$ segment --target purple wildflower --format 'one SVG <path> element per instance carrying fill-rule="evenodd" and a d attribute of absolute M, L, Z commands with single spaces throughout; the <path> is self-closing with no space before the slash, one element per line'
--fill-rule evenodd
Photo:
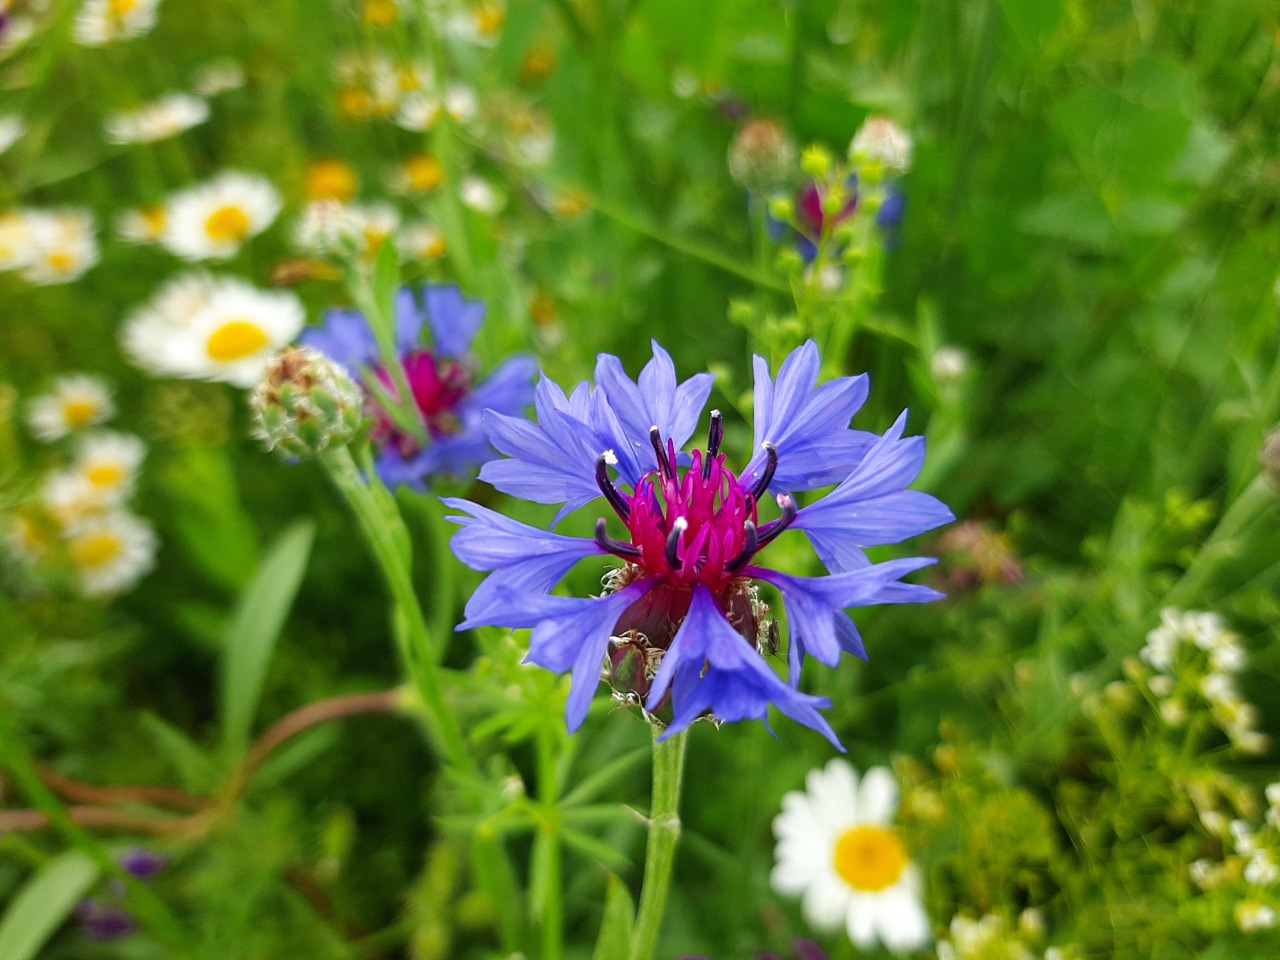
<path fill-rule="evenodd" d="M 169 861 L 167 857 L 143 847 L 134 847 L 128 849 L 117 858 L 121 867 L 135 878 L 142 880 L 149 880 L 154 878 L 167 866 Z"/>
<path fill-rule="evenodd" d="M 76 906 L 76 914 L 85 936 L 91 939 L 107 941 L 124 939 L 134 933 L 137 927 L 135 919 L 123 908 L 115 904 L 93 899 L 84 899 Z"/>
<path fill-rule="evenodd" d="M 900 541 L 954 520 L 949 508 L 927 494 L 905 490 L 923 466 L 923 438 L 902 438 L 905 414 L 883 437 L 851 429 L 848 424 L 867 396 L 866 375 L 817 384 L 820 361 L 812 340 L 787 357 L 774 380 L 764 359 L 755 360 L 756 455 L 739 475 L 725 465 L 722 415 L 713 410 L 706 450 L 682 454 L 713 385 L 706 374 L 679 384 L 671 358 L 654 342 L 654 358 L 633 383 L 616 357 L 600 355 L 594 388 L 583 383 L 569 395 L 544 378 L 536 388 L 536 423 L 488 410 L 485 420 L 493 445 L 509 458 L 486 463 L 479 476 L 503 492 L 540 503 L 563 505 L 558 517 L 603 496 L 627 535 L 616 539 L 602 517 L 591 540 L 536 529 L 459 498 L 444 503 L 469 515 L 449 518 L 463 527 L 452 542 L 461 561 L 490 575 L 469 602 L 461 629 L 484 625 L 533 629 L 527 661 L 574 677 L 567 710 L 570 730 L 582 725 L 605 663 L 613 685 L 651 712 L 669 713 L 668 736 L 705 715 L 726 721 L 766 718 L 769 705 L 840 744 L 819 709 L 831 704 L 797 689 L 805 654 L 833 667 L 844 651 L 866 658 L 862 641 L 846 609 L 884 603 L 928 602 L 941 594 L 899 578 L 934 561 L 922 557 L 871 564 L 862 549 Z M 813 578 L 788 575 L 757 565 L 762 552 L 789 527 L 805 531 L 831 575 Z M 621 559 L 600 598 L 563 598 L 549 593 L 578 561 L 607 553 Z M 783 681 L 761 656 L 777 650 L 777 631 L 755 581 L 773 584 L 787 603 L 791 625 L 790 682 Z M 835 484 L 835 489 L 802 508 L 791 494 Z M 766 519 L 768 501 L 776 502 L 777 515 Z"/>
<path fill-rule="evenodd" d="M 397 347 L 410 391 L 430 441 L 427 445 L 401 430 L 366 390 L 368 411 L 373 421 L 372 439 L 377 451 L 377 471 L 390 487 L 402 484 L 425 490 L 426 478 L 437 475 L 465 475 L 497 456 L 485 435 L 482 414 L 487 408 L 516 416 L 530 405 L 536 364 L 532 357 L 515 356 L 502 365 L 486 380 L 479 382 L 470 347 L 484 319 L 485 304 L 466 300 L 454 286 L 429 286 L 420 290 L 401 288 L 396 299 Z M 396 391 L 389 371 L 383 366 L 374 334 L 365 315 L 353 310 L 331 310 L 322 327 L 305 330 L 300 340 L 345 366 L 357 380 L 372 374 L 393 397 Z M 430 331 L 430 344 L 422 342 L 424 327 Z"/>

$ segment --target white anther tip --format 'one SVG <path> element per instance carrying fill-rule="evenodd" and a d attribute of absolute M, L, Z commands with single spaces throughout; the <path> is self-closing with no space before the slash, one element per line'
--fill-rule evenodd
<path fill-rule="evenodd" d="M 604 451 L 601 455 L 606 463 L 611 466 L 616 466 L 618 463 L 618 458 L 614 450 L 610 449 Z"/>

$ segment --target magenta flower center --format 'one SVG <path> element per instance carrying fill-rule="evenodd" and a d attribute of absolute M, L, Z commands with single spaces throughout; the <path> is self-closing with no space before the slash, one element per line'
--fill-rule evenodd
<path fill-rule="evenodd" d="M 758 524 L 758 504 L 777 467 L 777 452 L 767 444 L 768 464 L 761 478 L 748 489 L 724 464 L 724 456 L 718 452 L 723 433 L 720 411 L 713 411 L 707 452 L 694 451 L 690 468 L 680 470 L 672 440 L 663 442 L 656 427 L 650 432 L 659 467 L 640 479 L 630 497 L 623 495 L 608 478 L 606 456 L 597 461 L 597 480 L 607 499 L 628 528 L 630 543 L 617 542 L 607 535 L 603 518 L 597 523 L 597 541 L 611 552 L 653 576 L 662 576 L 671 586 L 690 587 L 700 582 L 720 595 L 754 556 L 793 521 L 797 509 L 789 496 L 778 498 L 784 515 L 762 527 Z"/>
<path fill-rule="evenodd" d="M 461 425 L 455 411 L 458 404 L 469 392 L 473 384 L 472 372 L 464 365 L 452 359 L 438 358 L 430 350 L 408 352 L 401 360 L 412 397 L 430 436 L 435 440 L 458 433 Z M 379 445 L 394 444 L 407 456 L 415 452 L 418 445 L 414 438 L 403 433 L 380 405 L 371 404 L 371 412 L 375 420 L 372 437 Z M 383 387 L 393 396 L 399 395 L 390 371 L 380 365 L 375 368 L 375 373 Z"/>
<path fill-rule="evenodd" d="M 811 238 L 815 240 L 821 236 L 826 222 L 826 218 L 823 207 L 823 196 L 816 183 L 809 183 L 800 192 L 797 198 L 797 212 L 802 223 L 810 233 Z M 851 180 L 851 194 L 830 224 L 833 228 L 851 217 L 857 211 L 858 199 L 855 183 Z"/>

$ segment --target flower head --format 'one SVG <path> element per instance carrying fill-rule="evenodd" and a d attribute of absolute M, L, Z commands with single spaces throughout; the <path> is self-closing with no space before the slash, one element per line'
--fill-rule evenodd
<path fill-rule="evenodd" d="M 165 229 L 159 241 L 170 252 L 187 260 L 228 259 L 235 255 L 246 241 L 267 229 L 279 213 L 282 203 L 279 193 L 269 180 L 259 175 L 226 170 L 208 181 L 188 188 L 173 196 L 169 201 Z"/>
<path fill-rule="evenodd" d="M 923 602 L 939 595 L 898 579 L 932 561 L 914 558 L 871 565 L 862 548 L 899 541 L 954 519 L 948 508 L 926 494 L 905 490 L 923 464 L 923 439 L 902 439 L 903 418 L 883 438 L 847 427 L 867 393 L 866 377 L 847 377 L 818 387 L 819 354 L 811 341 L 787 358 L 774 380 L 762 358 L 756 361 L 756 455 L 739 474 L 730 469 L 721 448 L 725 428 L 719 411 L 712 411 L 706 451 L 680 452 L 693 432 L 713 383 L 705 373 L 679 384 L 673 362 L 660 345 L 636 382 L 629 380 L 616 356 L 600 355 L 595 388 L 583 383 L 569 395 L 544 378 L 535 392 L 536 424 L 491 410 L 485 414 L 490 440 L 507 458 L 486 464 L 480 478 L 512 496 L 562 506 L 556 519 L 603 496 L 624 533 L 618 538 L 601 516 L 593 539 L 566 537 L 524 525 L 464 500 L 445 501 L 468 514 L 452 544 L 463 563 L 492 573 L 468 603 L 466 626 L 532 627 L 529 661 L 557 672 L 573 671 L 568 720 L 572 730 L 582 724 L 606 660 L 618 694 L 670 719 L 668 733 L 678 732 L 703 716 L 729 721 L 766 718 L 768 705 L 837 741 L 818 709 L 830 704 L 796 689 L 806 653 L 834 666 L 844 651 L 866 656 L 847 608 L 882 603 Z M 814 578 L 787 575 L 759 565 L 768 545 L 791 528 L 805 531 L 832 575 Z M 605 596 L 571 600 L 547 595 L 578 561 L 611 554 L 622 564 L 607 576 Z M 791 614 L 790 684 L 778 677 L 763 658 L 777 650 L 777 630 L 759 596 L 757 581 L 778 589 Z M 792 494 L 834 484 L 834 491 L 804 507 Z"/>
<path fill-rule="evenodd" d="M 117 144 L 151 143 L 173 137 L 206 121 L 210 112 L 207 101 L 199 97 L 180 92 L 170 92 L 156 100 L 133 110 L 114 114 L 107 118 L 105 126 L 108 141 Z"/>
<path fill-rule="evenodd" d="M 78 279 L 98 262 L 100 256 L 94 217 L 88 210 L 76 208 L 47 210 L 32 210 L 25 213 L 28 249 L 23 266 L 23 277 L 30 282 L 39 285 L 49 285 L 67 283 Z"/>
<path fill-rule="evenodd" d="M 145 521 L 129 513 L 120 511 L 85 519 L 68 531 L 66 545 L 71 564 L 77 575 L 81 591 L 87 596 L 113 595 L 129 588 L 154 566 L 157 541 L 153 528 Z"/>
<path fill-rule="evenodd" d="M 38 439 L 49 442 L 60 439 L 75 431 L 102 423 L 111 418 L 115 412 L 110 387 L 100 378 L 83 374 L 74 374 L 61 377 L 56 380 L 50 393 L 32 399 L 27 410 L 28 425 Z"/>
<path fill-rule="evenodd" d="M 173 278 L 127 320 L 121 334 L 125 352 L 139 367 L 157 375 L 224 381 L 246 388 L 260 379 L 269 357 L 299 334 L 305 320 L 301 302 L 290 292 L 258 290 L 238 279 L 195 272 Z"/>
<path fill-rule="evenodd" d="M 465 475 L 495 456 L 483 429 L 482 414 L 488 409 L 516 415 L 529 405 L 535 365 L 530 357 L 512 357 L 485 380 L 480 382 L 469 348 L 484 319 L 485 307 L 481 302 L 466 300 L 455 286 L 429 286 L 421 290 L 401 289 L 396 299 L 396 344 L 399 362 L 423 428 L 417 436 L 407 431 L 375 400 L 375 392 L 367 386 L 370 376 L 393 397 L 397 396 L 396 375 L 384 365 L 373 329 L 363 314 L 352 310 L 332 310 L 323 327 L 305 330 L 300 341 L 346 367 L 353 377 L 366 384 L 366 409 L 373 420 L 372 439 L 378 450 L 377 472 L 390 485 L 406 484 L 422 490 L 429 475 Z M 424 342 L 423 331 L 430 331 L 430 343 Z"/>
<path fill-rule="evenodd" d="M 325 449 L 349 443 L 358 432 L 362 419 L 360 390 L 341 365 L 311 347 L 290 347 L 269 361 L 265 375 L 250 396 L 250 404 L 255 416 L 255 433 L 268 447 L 292 458 L 318 457 Z"/>
<path fill-rule="evenodd" d="M 87 46 L 106 46 L 118 41 L 134 38 L 149 31 L 155 26 L 159 0 L 85 0 L 74 22 L 73 37 L 77 43 Z"/>
<path fill-rule="evenodd" d="M 776 862 L 771 879 L 775 891 L 800 897 L 807 922 L 821 930 L 844 926 L 851 940 L 861 949 L 871 949 L 877 940 L 892 950 L 919 949 L 930 941 L 929 923 L 921 902 L 921 878 L 892 822 L 898 804 L 898 786 L 887 768 L 873 767 L 860 778 L 847 762 L 837 759 L 807 775 L 806 790 L 788 793 L 783 799 L 783 808 L 772 824 L 777 841 Z"/>

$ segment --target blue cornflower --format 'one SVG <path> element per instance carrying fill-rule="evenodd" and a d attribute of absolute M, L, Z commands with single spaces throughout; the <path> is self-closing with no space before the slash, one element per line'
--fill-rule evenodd
<path fill-rule="evenodd" d="M 533 629 L 527 661 L 574 677 L 567 712 L 571 730 L 584 721 L 605 664 L 613 688 L 652 712 L 670 712 L 668 736 L 707 714 L 724 721 L 766 718 L 768 705 L 838 742 L 820 710 L 831 703 L 797 689 L 805 655 L 834 667 L 843 652 L 867 656 L 847 609 L 883 603 L 927 602 L 941 595 L 899 578 L 934 561 L 921 557 L 871 564 L 863 549 L 904 539 L 954 520 L 951 510 L 930 495 L 905 489 L 922 468 L 923 438 L 902 438 L 905 414 L 883 437 L 849 428 L 850 420 L 868 395 L 867 376 L 840 378 L 819 386 L 820 359 L 812 340 L 787 357 L 774 379 L 764 359 L 755 358 L 756 455 L 737 476 L 725 464 L 722 414 L 712 410 L 706 451 L 679 452 L 694 430 L 713 383 L 705 373 L 679 384 L 670 356 L 654 342 L 653 359 L 633 383 L 616 357 L 600 355 L 594 381 L 567 394 L 544 377 L 535 391 L 536 423 L 488 410 L 484 416 L 490 440 L 508 459 L 488 462 L 479 476 L 503 492 L 540 503 L 564 504 L 558 517 L 603 496 L 627 534 L 616 540 L 601 517 L 593 539 L 570 537 L 530 526 L 460 498 L 444 502 L 467 515 L 449 518 L 461 525 L 452 547 L 464 564 L 491 573 L 468 603 L 464 628 L 484 625 Z M 757 565 L 763 550 L 789 527 L 806 532 L 830 574 L 813 578 L 788 575 Z M 606 592 L 599 598 L 564 598 L 549 593 L 577 562 L 606 554 L 623 561 L 605 577 Z M 755 582 L 773 584 L 787 605 L 791 630 L 789 683 L 780 678 L 764 659 L 777 649 L 777 630 Z M 791 494 L 835 485 L 832 491 L 801 508 Z M 779 515 L 766 521 L 760 514 L 771 494 Z"/>
<path fill-rule="evenodd" d="M 372 439 L 377 449 L 377 474 L 390 486 L 404 484 L 425 490 L 425 478 L 436 475 L 464 475 L 497 456 L 485 434 L 482 418 L 485 409 L 519 415 L 532 402 L 536 362 L 529 356 L 512 357 L 484 381 L 478 383 L 469 348 L 484 319 L 485 304 L 466 300 L 455 286 L 429 286 L 419 290 L 401 288 L 396 297 L 396 327 L 397 347 L 406 379 L 430 441 L 427 445 L 401 430 L 366 390 L 368 410 L 373 420 Z M 345 366 L 357 380 L 371 372 L 391 395 L 397 394 L 393 379 L 382 363 L 375 335 L 366 317 L 356 310 L 330 310 L 322 327 L 306 330 L 299 340 Z M 430 346 L 423 342 L 423 328 L 430 328 Z"/>

